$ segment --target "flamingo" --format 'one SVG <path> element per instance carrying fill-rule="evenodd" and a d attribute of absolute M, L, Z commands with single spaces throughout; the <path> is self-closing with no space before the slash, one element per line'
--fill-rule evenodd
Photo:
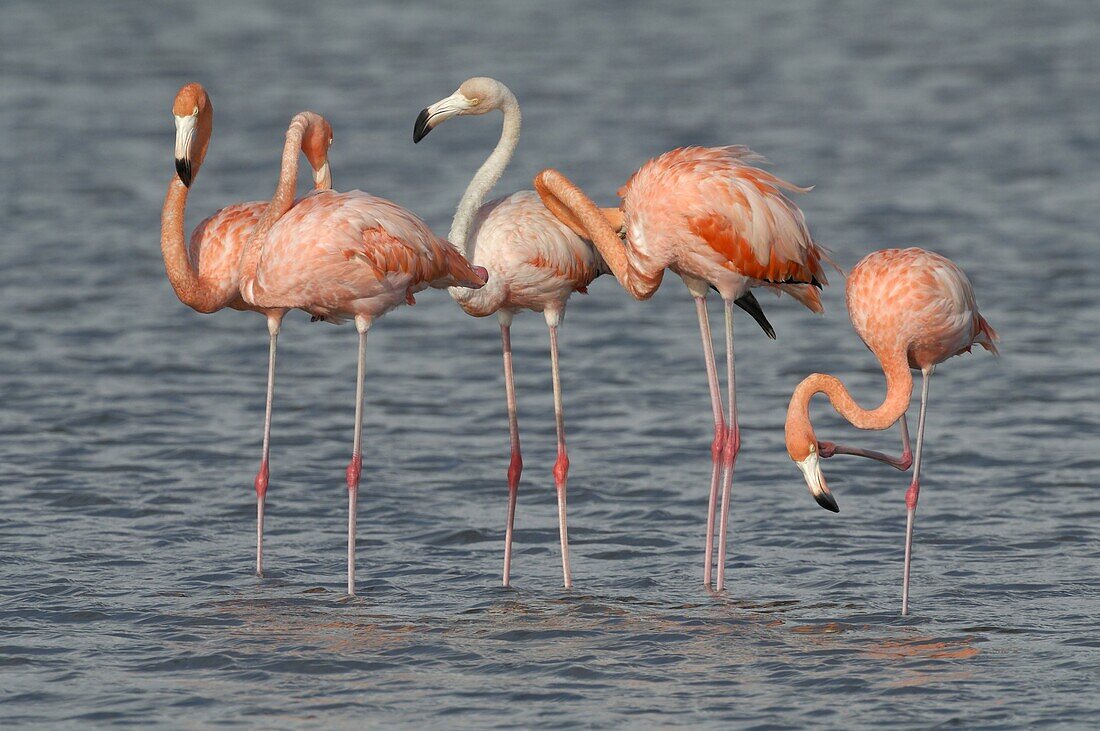
<path fill-rule="evenodd" d="M 434 235 L 425 222 L 411 212 L 391 202 L 357 190 L 349 192 L 315 191 L 294 205 L 293 197 L 299 162 L 292 146 L 292 135 L 289 129 L 278 184 L 274 195 L 246 245 L 241 262 L 241 291 L 245 301 L 261 309 L 302 309 L 317 319 L 339 324 L 353 318 L 359 335 L 355 416 L 352 455 L 345 474 L 348 496 L 347 594 L 355 595 L 355 547 L 357 496 L 362 469 L 361 452 L 366 334 L 375 320 L 401 304 L 415 304 L 414 294 L 428 287 L 482 287 L 488 275 L 482 267 L 472 267 L 449 242 Z"/>
<path fill-rule="evenodd" d="M 237 310 L 258 312 L 266 317 L 269 335 L 267 398 L 261 461 L 254 483 L 257 497 L 256 573 L 263 576 L 264 507 L 269 478 L 269 450 L 274 388 L 276 342 L 286 308 L 259 308 L 248 303 L 240 296 L 238 266 L 247 237 L 265 210 L 267 202 L 257 201 L 234 204 L 221 209 L 194 228 L 188 247 L 184 245 L 185 208 L 189 189 L 204 160 L 212 129 L 213 109 L 208 93 L 199 83 L 183 85 L 172 103 L 176 130 L 175 153 L 176 174 L 171 179 L 162 212 L 161 248 L 168 277 L 178 299 L 200 313 L 211 313 L 227 307 Z M 331 188 L 331 175 L 327 154 L 332 141 L 332 132 L 328 122 L 318 115 L 307 112 L 300 116 L 310 124 L 296 126 L 293 155 L 300 149 L 313 167 L 315 186 L 318 190 Z"/>
<path fill-rule="evenodd" d="M 601 210 L 573 183 L 555 169 L 543 170 L 535 179 L 535 187 L 547 207 L 579 234 L 590 238 L 620 283 L 637 300 L 650 298 L 660 285 L 666 268 L 679 275 L 695 300 L 704 352 L 714 425 L 711 478 L 706 534 L 704 585 L 711 586 L 715 514 L 719 483 L 722 491 L 715 590 L 724 590 L 728 516 L 733 468 L 740 446 L 735 396 L 732 304 L 741 304 L 752 287 L 767 286 L 789 293 L 815 313 L 823 311 L 817 289 L 827 282 L 821 263 L 828 256 L 811 238 L 802 212 L 782 191 L 805 191 L 749 163 L 762 161 L 745 146 L 716 148 L 688 147 L 673 150 L 643 164 L 620 191 L 620 210 Z M 707 291 L 713 287 L 724 301 L 728 395 L 728 409 L 724 416 L 706 304 Z M 753 298 L 749 310 L 769 335 L 775 337 Z"/>
<path fill-rule="evenodd" d="M 511 458 L 507 474 L 508 496 L 502 586 L 509 587 L 514 519 L 522 462 L 512 361 L 510 327 L 516 312 L 527 310 L 543 313 L 549 332 L 552 379 L 557 437 L 557 457 L 553 470 L 558 506 L 559 533 L 564 587 L 572 587 L 568 545 L 566 496 L 569 462 L 566 444 L 562 391 L 559 370 L 558 333 L 568 299 L 574 292 L 587 293 L 587 286 L 607 269 L 589 242 L 558 221 L 542 204 L 534 191 L 520 191 L 482 205 L 483 200 L 500 178 L 513 155 L 520 137 L 521 111 L 515 95 L 505 84 L 493 78 L 477 77 L 468 79 L 451 95 L 422 110 L 415 122 L 413 140 L 416 144 L 434 128 L 453 116 L 482 115 L 498 109 L 503 113 L 503 130 L 498 144 L 470 182 L 457 207 L 448 239 L 473 263 L 482 265 L 491 273 L 488 284 L 479 290 L 452 288 L 450 293 L 466 313 L 479 318 L 497 314 L 501 337 L 510 438 Z"/>
<path fill-rule="evenodd" d="M 848 276 L 846 300 L 850 318 L 859 337 L 879 360 L 886 379 L 886 395 L 881 405 L 869 410 L 859 406 L 839 379 L 825 374 L 812 374 L 800 383 L 791 397 L 785 427 L 786 446 L 791 459 L 797 463 L 816 502 L 835 513 L 839 509 L 825 482 L 819 459 L 842 453 L 871 457 L 906 470 L 912 460 L 913 477 L 906 494 L 907 517 L 903 572 L 902 615 L 908 614 L 911 548 L 914 522 L 920 487 L 920 472 L 930 378 L 937 364 L 979 345 L 996 355 L 998 335 L 978 311 L 972 286 L 964 272 L 945 256 L 918 248 L 875 251 L 862 259 Z M 859 429 L 885 429 L 901 419 L 905 454 L 899 460 L 880 453 L 818 441 L 809 418 L 809 402 L 816 393 L 825 393 L 837 412 Z M 915 457 L 911 457 L 904 415 L 910 404 L 913 382 L 911 368 L 922 372 L 921 402 L 917 431 Z"/>

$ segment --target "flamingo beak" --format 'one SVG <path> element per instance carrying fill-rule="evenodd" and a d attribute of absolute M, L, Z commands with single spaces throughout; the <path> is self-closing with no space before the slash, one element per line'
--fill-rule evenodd
<path fill-rule="evenodd" d="M 835 513 L 839 512 L 839 508 L 835 499 L 831 494 L 826 484 L 824 476 L 821 470 L 818 453 L 814 449 L 805 459 L 796 462 L 804 476 L 808 487 L 817 503 L 825 509 Z"/>
<path fill-rule="evenodd" d="M 176 137 L 175 142 L 175 165 L 178 177 L 186 187 L 190 187 L 193 177 L 191 149 L 194 138 L 198 115 L 197 110 L 195 114 L 183 116 L 175 116 Z"/>
<path fill-rule="evenodd" d="M 332 188 L 332 180 L 329 162 L 326 160 L 321 166 L 314 171 L 315 190 L 328 190 Z"/>
<path fill-rule="evenodd" d="M 444 121 L 473 107 L 473 103 L 457 90 L 455 93 L 422 110 L 419 114 L 414 125 L 413 138 L 414 143 L 418 143 L 422 139 L 433 129 Z"/>

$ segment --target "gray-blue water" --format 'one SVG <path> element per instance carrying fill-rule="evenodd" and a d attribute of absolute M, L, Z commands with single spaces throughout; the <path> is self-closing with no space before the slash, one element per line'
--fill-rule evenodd
<path fill-rule="evenodd" d="M 1100 437 L 1096 215 L 1100 192 L 1100 14 L 1090 0 L 1035 3 L 546 3 L 134 3 L 6 2 L 0 11 L 0 581 L 0 722 L 63 725 L 322 727 L 1065 727 L 1095 724 L 1100 662 L 1098 600 Z M 865 404 L 880 398 L 883 377 L 845 319 L 841 277 L 825 293 L 826 317 L 762 295 L 780 339 L 769 341 L 738 313 L 738 397 L 744 431 L 734 490 L 729 593 L 712 597 L 701 588 L 702 540 L 709 469 L 709 405 L 692 301 L 673 277 L 651 302 L 633 303 L 609 277 L 572 301 L 562 336 L 566 412 L 571 451 L 570 511 L 576 588 L 561 589 L 552 479 L 554 432 L 546 332 L 540 316 L 519 317 L 513 330 L 525 458 L 512 591 L 499 588 L 508 436 L 496 321 L 466 318 L 443 292 L 427 292 L 374 327 L 368 351 L 366 461 L 359 517 L 360 597 L 343 600 L 345 465 L 351 445 L 355 331 L 289 317 L 281 342 L 268 529 L 268 578 L 252 576 L 254 495 L 267 341 L 262 319 L 248 312 L 198 316 L 174 299 L 159 256 L 159 211 L 172 166 L 171 98 L 183 81 L 203 81 L 218 109 L 213 144 L 189 204 L 189 228 L 222 204 L 271 195 L 286 121 L 303 107 L 324 112 L 337 130 L 332 162 L 337 187 L 365 189 L 413 208 L 444 233 L 460 191 L 499 134 L 499 116 L 451 121 L 415 147 L 410 132 L 418 111 L 476 74 L 496 75 L 514 88 L 526 112 L 522 144 L 498 191 L 524 188 L 542 166 L 557 165 L 610 205 L 615 188 L 646 159 L 680 144 L 747 144 L 769 157 L 780 175 L 817 188 L 799 199 L 815 234 L 848 267 L 873 248 L 919 244 L 947 254 L 971 274 L 983 312 L 1004 337 L 999 361 L 982 352 L 943 364 L 933 380 L 922 496 L 917 523 L 911 618 L 898 617 L 906 476 L 881 465 L 836 459 L 825 466 L 843 512 L 832 515 L 816 506 L 783 449 L 782 423 L 792 387 L 813 369 L 840 374 Z M 897 434 L 855 433 L 822 405 L 814 410 L 820 436 L 896 450 Z"/>

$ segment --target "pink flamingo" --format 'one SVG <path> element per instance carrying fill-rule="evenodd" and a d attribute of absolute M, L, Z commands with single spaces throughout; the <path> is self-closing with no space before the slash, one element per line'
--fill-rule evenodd
<path fill-rule="evenodd" d="M 286 308 L 260 308 L 243 301 L 239 287 L 239 262 L 247 238 L 266 207 L 266 202 L 258 201 L 234 204 L 221 209 L 195 227 L 188 247 L 184 245 L 185 208 L 189 189 L 203 162 L 212 131 L 213 111 L 209 96 L 200 84 L 192 83 L 181 87 L 173 103 L 176 132 L 175 153 L 176 175 L 171 179 L 162 212 L 161 248 L 168 277 L 178 298 L 185 304 L 201 313 L 211 313 L 227 307 L 237 310 L 258 312 L 266 316 L 269 333 L 269 351 L 267 397 L 261 464 L 254 482 L 257 498 L 257 526 L 256 571 L 262 577 L 263 571 L 264 506 L 269 476 L 269 448 L 274 386 L 276 342 Z M 301 123 L 294 127 L 296 136 L 292 142 L 294 154 L 300 149 L 313 167 L 316 190 L 331 188 L 331 176 L 327 156 L 333 133 L 326 120 L 308 111 L 299 116 Z"/>
<path fill-rule="evenodd" d="M 413 294 L 428 287 L 482 287 L 488 275 L 482 267 L 472 267 L 450 243 L 434 235 L 420 218 L 400 206 L 357 190 L 349 192 L 317 191 L 293 205 L 298 163 L 289 131 L 276 192 L 246 245 L 241 264 L 241 291 L 245 300 L 258 308 L 303 309 L 317 319 L 337 323 L 353 317 L 359 336 L 355 420 L 352 455 L 345 474 L 349 498 L 348 537 L 348 595 L 355 595 L 355 546 L 357 495 L 362 468 L 361 446 L 366 334 L 374 320 L 401 304 L 415 304 Z"/>
<path fill-rule="evenodd" d="M 739 304 L 753 286 L 771 286 L 789 293 L 814 312 L 823 311 L 816 288 L 827 282 L 821 265 L 826 253 L 812 241 L 801 210 L 781 192 L 804 190 L 748 163 L 762 160 L 744 147 L 709 148 L 689 147 L 672 150 L 644 164 L 619 192 L 622 199 L 620 211 L 602 211 L 578 188 L 556 170 L 544 170 L 535 178 L 535 186 L 547 207 L 580 234 L 588 235 L 620 283 L 636 299 L 648 299 L 659 287 L 666 267 L 680 276 L 695 300 L 704 351 L 713 413 L 712 471 L 707 518 L 704 583 L 710 587 L 718 485 L 722 484 L 722 506 L 718 540 L 716 591 L 724 589 L 728 516 L 733 468 L 740 446 L 735 397 L 732 304 Z M 717 289 L 725 304 L 728 410 L 724 418 L 705 298 L 709 288 Z M 753 298 L 750 308 L 766 332 L 770 330 Z"/>
<path fill-rule="evenodd" d="M 978 311 L 972 287 L 964 272 L 946 257 L 918 248 L 879 250 L 863 258 L 852 271 L 847 282 L 847 305 L 852 323 L 860 338 L 879 360 L 886 378 L 886 395 L 879 407 L 869 410 L 860 407 L 837 377 L 815 373 L 802 381 L 791 396 L 786 423 L 786 443 L 789 456 L 798 464 L 814 497 L 821 506 L 835 512 L 839 509 L 825 482 L 818 459 L 838 453 L 856 454 L 884 461 L 906 470 L 911 452 L 903 417 L 910 404 L 913 382 L 910 368 L 922 371 L 921 401 L 912 481 L 906 493 L 907 518 L 903 577 L 902 614 L 907 615 L 912 535 L 920 484 L 920 470 L 930 378 L 937 364 L 979 345 L 997 355 L 997 334 Z M 900 460 L 875 452 L 818 442 L 809 417 L 809 403 L 815 393 L 825 393 L 837 412 L 859 429 L 885 429 L 901 418 L 905 453 Z"/>
<path fill-rule="evenodd" d="M 422 110 L 415 123 L 413 139 L 415 144 L 446 119 L 462 115 L 482 115 L 498 109 L 503 112 L 503 130 L 498 144 L 470 182 L 456 210 L 448 239 L 473 263 L 482 265 L 490 272 L 489 283 L 479 290 L 455 288 L 449 291 L 466 313 L 480 318 L 496 313 L 500 325 L 511 448 L 511 459 L 508 471 L 508 498 L 503 577 L 503 586 L 509 586 L 515 508 L 522 465 L 509 328 L 517 311 L 528 310 L 544 313 L 549 333 L 558 454 L 553 470 L 558 504 L 559 531 L 564 587 L 572 587 L 568 547 L 566 498 L 569 463 L 566 445 L 557 335 L 569 297 L 575 292 L 586 293 L 587 286 L 606 269 L 591 245 L 550 214 L 533 191 L 520 191 L 482 205 L 484 199 L 501 177 L 519 141 L 522 114 L 517 99 L 508 87 L 493 78 L 475 77 L 467 80 L 451 95 Z"/>

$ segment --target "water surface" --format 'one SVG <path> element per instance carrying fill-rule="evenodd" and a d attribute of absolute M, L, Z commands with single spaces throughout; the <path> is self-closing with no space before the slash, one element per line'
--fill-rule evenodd
<path fill-rule="evenodd" d="M 934 727 L 1084 726 L 1096 718 L 1100 410 L 1095 216 L 1100 170 L 1100 20 L 1091 2 L 883 5 L 856 3 L 568 3 L 522 8 L 511 2 L 368 5 L 350 1 L 322 3 L 5 3 L 0 12 L 0 293 L 6 314 L 0 329 L 0 717 L 6 724 L 307 727 Z M 190 200 L 189 227 L 224 203 L 271 195 L 286 121 L 302 107 L 323 112 L 335 125 L 334 181 L 407 204 L 444 233 L 461 189 L 499 134 L 499 116 L 453 121 L 413 147 L 415 114 L 473 74 L 496 75 L 514 88 L 526 113 L 522 144 L 498 191 L 523 188 L 543 165 L 557 165 L 610 205 L 614 189 L 645 159 L 680 144 L 748 144 L 771 159 L 778 174 L 816 189 L 800 199 L 815 234 L 847 268 L 876 247 L 919 244 L 947 254 L 971 274 L 983 312 L 1004 337 L 999 361 L 980 353 L 947 362 L 934 378 L 909 619 L 898 617 L 906 477 L 881 465 L 836 460 L 825 467 L 843 511 L 835 516 L 816 507 L 782 448 L 782 420 L 792 387 L 813 369 L 840 374 L 865 404 L 881 398 L 883 377 L 844 317 L 842 278 L 824 293 L 828 316 L 815 318 L 791 301 L 761 297 L 780 338 L 771 343 L 737 314 L 737 368 L 744 440 L 734 488 L 729 592 L 715 597 L 701 589 L 702 536 L 709 468 L 709 407 L 693 305 L 673 277 L 651 302 L 634 303 L 608 277 L 572 301 L 561 337 L 571 467 L 570 500 L 575 589 L 561 590 L 553 492 L 554 428 L 545 327 L 539 316 L 518 317 L 513 331 L 525 459 L 512 590 L 499 589 L 508 439 L 496 321 L 466 318 L 443 293 L 427 293 L 376 325 L 369 341 L 364 486 L 360 499 L 360 597 L 343 599 L 344 468 L 351 444 L 355 332 L 289 316 L 281 342 L 267 544 L 269 577 L 253 577 L 253 473 L 258 459 L 267 343 L 261 318 L 245 312 L 198 316 L 173 298 L 158 251 L 159 210 L 172 168 L 171 95 L 186 80 L 205 82 L 217 108 L 214 143 Z M 896 434 L 856 434 L 822 406 L 814 411 L 820 435 L 896 450 Z"/>

